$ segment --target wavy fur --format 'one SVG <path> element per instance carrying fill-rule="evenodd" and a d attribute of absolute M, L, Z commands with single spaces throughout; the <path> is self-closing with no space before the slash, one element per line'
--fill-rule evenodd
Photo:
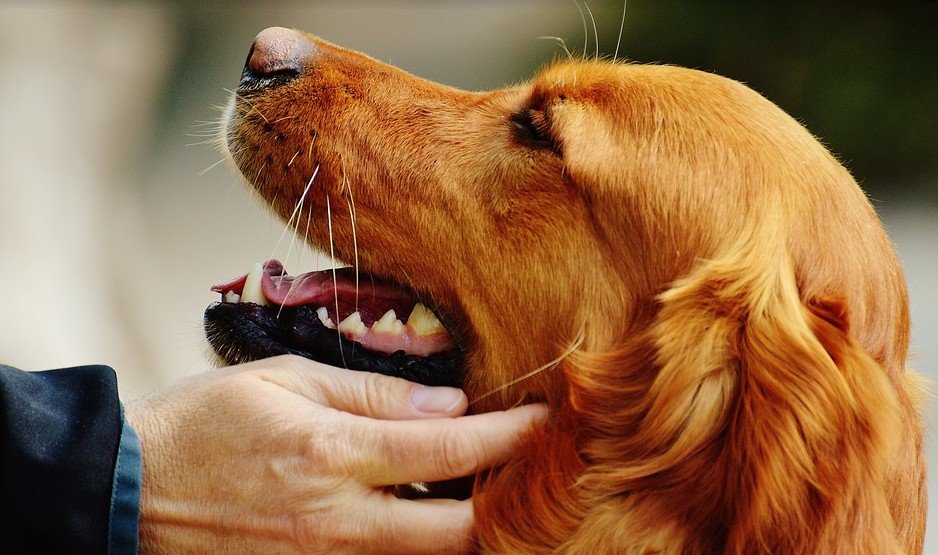
<path fill-rule="evenodd" d="M 480 550 L 495 552 L 642 553 L 915 553 L 921 551 L 926 508 L 919 386 L 905 368 L 909 334 L 908 303 L 901 268 L 874 211 L 849 173 L 802 126 L 752 90 L 726 78 L 681 68 L 588 61 L 554 63 L 529 83 L 498 91 L 470 94 L 430 83 L 310 36 L 316 44 L 301 76 L 235 106 L 229 128 L 232 155 L 257 189 L 285 219 L 294 210 L 315 167 L 319 177 L 303 208 L 321 215 L 329 199 L 355 190 L 357 239 L 343 202 L 331 202 L 331 225 L 313 220 L 310 240 L 378 275 L 409 284 L 435 301 L 460 339 L 469 361 L 465 388 L 480 410 L 499 410 L 525 400 L 547 401 L 553 418 L 511 461 L 479 482 L 476 503 Z M 560 356 L 559 366 L 531 371 Z"/>

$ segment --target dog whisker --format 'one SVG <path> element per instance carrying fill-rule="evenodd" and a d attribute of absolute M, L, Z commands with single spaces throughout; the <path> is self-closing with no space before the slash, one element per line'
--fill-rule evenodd
<path fill-rule="evenodd" d="M 355 275 L 355 312 L 359 311 L 359 296 L 360 292 L 359 281 L 359 268 L 358 251 L 355 206 L 350 183 L 348 179 L 344 164 L 344 158 L 340 158 L 342 169 L 342 190 L 347 191 L 348 195 L 347 203 L 349 211 L 350 222 L 353 240 L 353 248 L 354 258 L 353 263 Z M 352 349 L 354 355 L 355 344 L 353 342 Z"/>
<path fill-rule="evenodd" d="M 201 177 L 209 171 L 216 167 L 227 160 L 227 158 L 222 158 L 222 159 L 212 164 L 206 168 L 197 173 L 197 176 Z"/>
<path fill-rule="evenodd" d="M 293 250 L 297 238 L 299 225 L 302 214 L 303 199 L 308 191 L 309 186 L 308 185 L 297 206 L 299 210 L 298 216 L 293 223 L 293 232 L 287 252 L 283 259 L 288 260 Z M 288 299 L 293 292 L 296 283 L 294 280 L 291 284 L 283 300 L 280 304 L 277 314 L 278 320 Z M 285 267 L 281 273 L 281 279 L 286 273 Z"/>
<path fill-rule="evenodd" d="M 528 399 L 528 395 L 525 393 L 514 403 L 508 407 L 510 411 L 510 409 L 516 408 L 525 404 Z"/>
<path fill-rule="evenodd" d="M 353 242 L 355 277 L 355 308 L 357 312 L 359 308 L 359 265 L 356 220 L 356 212 L 354 198 L 350 183 L 348 182 L 347 175 L 344 171 L 344 160 L 343 163 L 343 182 L 346 186 L 348 193 L 348 201 Z"/>
<path fill-rule="evenodd" d="M 333 227 L 330 196 L 327 191 L 326 195 L 327 215 L 329 239 L 330 251 L 330 255 L 333 262 L 332 266 L 333 282 L 335 297 L 335 311 L 337 324 L 342 320 L 339 311 L 339 306 L 338 283 L 335 265 L 336 260 L 335 255 Z M 344 367 L 348 367 L 344 354 L 344 350 L 342 347 L 341 335 L 338 334 L 339 350 L 342 361 Z"/>
<path fill-rule="evenodd" d="M 322 252 L 319 248 L 315 248 L 316 262 L 316 269 L 322 269 Z M 307 244 L 309 244 L 309 237 L 308 235 L 310 227 L 312 212 L 310 211 L 307 218 L 306 235 L 304 238 Z"/>
<path fill-rule="evenodd" d="M 624 24 L 626 15 L 627 7 L 627 0 L 623 0 L 623 6 L 621 22 L 614 55 L 613 62 L 617 61 L 617 57 L 620 46 L 624 28 Z"/>
<path fill-rule="evenodd" d="M 223 122 L 219 121 L 208 121 L 204 122 L 200 122 L 194 123 L 189 126 L 190 132 L 195 133 L 201 133 L 216 132 L 222 129 L 224 126 Z"/>
<path fill-rule="evenodd" d="M 497 393 L 502 392 L 515 385 L 538 375 L 543 372 L 553 370 L 565 359 L 578 349 L 585 337 L 585 325 L 581 325 L 580 330 L 577 336 L 564 352 L 556 358 L 533 370 L 523 375 L 509 381 L 471 400 L 468 404 L 470 406 Z"/>
<path fill-rule="evenodd" d="M 426 305 L 428 304 L 423 298 L 420 291 L 417 287 L 414 281 L 406 270 L 400 265 L 397 266 L 400 271 L 406 278 L 410 286 L 410 288 L 415 294 L 417 298 L 418 302 Z"/>
<path fill-rule="evenodd" d="M 599 57 L 599 50 L 598 29 L 592 12 L 587 1 L 584 0 L 584 4 L 587 11 L 591 20 L 594 32 L 595 48 L 595 58 L 598 59 Z"/>
<path fill-rule="evenodd" d="M 288 220 L 285 228 L 278 240 L 269 258 L 273 258 L 280 246 L 288 230 L 293 223 L 303 204 L 306 196 L 319 171 L 319 166 L 317 165 L 301 196 Z"/>
<path fill-rule="evenodd" d="M 304 232 L 303 241 L 305 245 L 309 245 L 309 231 L 311 223 L 313 209 L 311 205 L 307 213 L 307 219 L 305 228 Z M 297 260 L 296 267 L 301 267 L 301 263 L 300 252 L 303 252 L 298 249 Z"/>
<path fill-rule="evenodd" d="M 256 173 L 255 177 L 251 184 L 254 189 L 259 195 L 262 194 L 262 189 L 259 180 L 260 175 L 261 175 L 266 167 L 267 162 L 265 161 L 261 166 Z"/>
<path fill-rule="evenodd" d="M 582 59 L 586 59 L 586 54 L 588 46 L 588 28 L 584 11 L 577 0 L 572 0 L 580 14 L 583 26 L 584 36 L 584 42 L 582 56 L 581 54 Z"/>
<path fill-rule="evenodd" d="M 297 203 L 291 216 L 274 249 L 274 251 L 268 259 L 272 259 L 276 253 L 278 248 L 286 233 L 292 226 L 294 231 L 286 254 L 285 259 L 289 259 L 294 247 L 297 238 L 299 221 L 302 213 L 302 208 L 305 202 L 305 199 L 319 171 L 319 166 L 317 166 L 313 173 Z M 293 282 L 286 295 L 282 303 L 278 312 L 278 317 L 293 290 Z M 284 269 L 281 276 L 285 275 L 286 270 Z"/>
<path fill-rule="evenodd" d="M 267 123 L 271 123 L 270 122 L 267 117 L 253 104 L 242 95 L 239 94 L 235 91 L 230 90 L 225 88 L 225 91 L 236 96 L 251 107 L 253 111 L 257 112 L 260 117 Z"/>
<path fill-rule="evenodd" d="M 563 49 L 567 56 L 570 61 L 574 60 L 573 56 L 567 47 L 564 40 L 560 37 L 552 36 L 539 36 L 538 39 L 547 40 L 553 40 L 559 43 Z"/>
<path fill-rule="evenodd" d="M 213 145 L 217 144 L 217 137 L 205 135 L 204 137 L 208 137 L 205 140 L 192 143 L 187 143 L 183 145 L 188 148 L 191 147 L 198 146 Z"/>

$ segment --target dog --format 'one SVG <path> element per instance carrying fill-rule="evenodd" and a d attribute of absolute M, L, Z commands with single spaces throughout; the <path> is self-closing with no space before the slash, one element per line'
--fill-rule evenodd
<path fill-rule="evenodd" d="M 224 298 L 206 311 L 206 330 L 216 351 L 230 364 L 285 352 L 466 390 L 476 413 L 537 401 L 549 404 L 552 419 L 514 458 L 477 481 L 476 512 L 480 550 L 497 552 L 642 553 L 916 553 L 922 550 L 926 502 L 919 380 L 905 369 L 910 327 L 902 267 L 871 206 L 849 172 L 800 124 L 753 90 L 728 78 L 679 67 L 574 59 L 555 62 L 524 85 L 473 94 L 433 83 L 298 31 L 273 27 L 257 35 L 225 118 L 224 142 L 238 168 L 270 208 L 311 243 L 355 268 L 289 276 L 277 261 L 259 264 L 247 275 L 214 287 Z"/>

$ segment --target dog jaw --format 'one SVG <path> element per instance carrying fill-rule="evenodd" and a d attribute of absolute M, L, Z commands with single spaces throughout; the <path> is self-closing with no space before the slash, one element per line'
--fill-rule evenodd
<path fill-rule="evenodd" d="M 602 313 L 627 314 L 621 292 L 607 288 L 602 277 L 612 270 L 589 228 L 590 216 L 580 193 L 565 179 L 563 162 L 552 150 L 522 145 L 509 118 L 530 100 L 531 85 L 488 93 L 468 94 L 427 82 L 358 54 L 310 37 L 318 54 L 304 76 L 257 94 L 239 90 L 225 130 L 231 155 L 252 186 L 284 221 L 293 215 L 298 199 L 305 199 L 299 215 L 305 224 L 310 213 L 309 238 L 312 245 L 358 265 L 372 275 L 407 284 L 435 302 L 471 367 L 486 370 L 468 373 L 464 385 L 471 399 L 482 396 L 557 357 Z M 547 372 L 480 400 L 473 410 L 504 408 L 525 399 L 561 401 L 555 375 Z"/>

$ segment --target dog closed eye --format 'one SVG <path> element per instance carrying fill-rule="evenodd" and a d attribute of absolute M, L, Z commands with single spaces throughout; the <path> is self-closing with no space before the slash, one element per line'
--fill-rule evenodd
<path fill-rule="evenodd" d="M 531 108 L 526 108 L 513 114 L 510 118 L 515 127 L 517 132 L 517 136 L 522 143 L 531 148 L 546 148 L 555 150 L 559 150 L 556 145 L 551 135 L 550 125 L 545 112 Z"/>

